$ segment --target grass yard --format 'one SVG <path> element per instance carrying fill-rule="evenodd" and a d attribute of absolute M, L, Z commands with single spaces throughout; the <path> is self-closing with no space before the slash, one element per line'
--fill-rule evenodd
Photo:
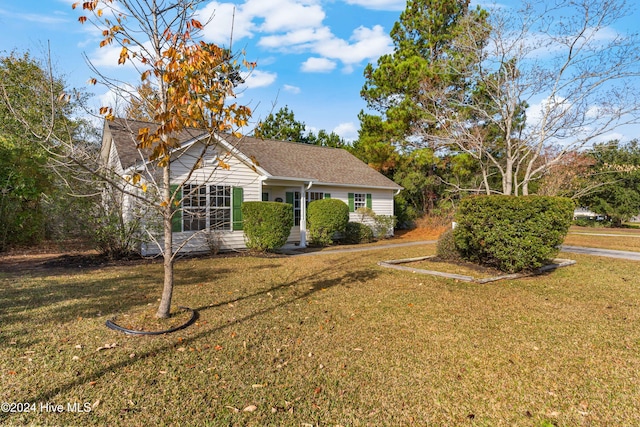
<path fill-rule="evenodd" d="M 582 246 L 606 249 L 640 252 L 640 229 L 634 229 L 599 228 L 589 227 L 578 227 L 572 226 L 563 244 L 575 246 Z"/>
<path fill-rule="evenodd" d="M 245 256 L 178 261 L 174 303 L 199 309 L 198 323 L 170 336 L 129 337 L 106 328 L 104 322 L 110 315 L 154 307 L 161 292 L 162 267 L 156 264 L 50 270 L 0 275 L 0 401 L 35 404 L 35 413 L 0 413 L 0 425 L 86 425 L 335 426 L 425 425 L 514 426 L 640 425 L 640 291 L 637 280 L 638 262 L 563 254 L 579 263 L 542 276 L 477 285 L 377 267 L 376 261 L 433 254 L 434 245 L 352 253 L 268 258 Z M 67 403 L 88 404 L 89 412 L 67 412 Z M 54 405 L 64 405 L 64 413 L 53 413 Z"/>

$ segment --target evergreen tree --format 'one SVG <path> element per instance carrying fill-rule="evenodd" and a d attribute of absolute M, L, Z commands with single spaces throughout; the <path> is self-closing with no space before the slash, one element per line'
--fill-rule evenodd
<path fill-rule="evenodd" d="M 359 137 L 361 145 L 374 145 L 381 142 L 395 146 L 412 146 L 417 142 L 410 137 L 416 134 L 416 126 L 430 124 L 433 132 L 437 132 L 437 125 L 430 120 L 432 110 L 439 106 L 423 103 L 422 92 L 446 87 L 461 91 L 468 90 L 468 84 L 458 70 L 475 61 L 458 48 L 464 39 L 469 26 L 483 24 L 486 19 L 486 13 L 480 9 L 469 11 L 469 0 L 410 0 L 390 33 L 394 46 L 394 52 L 380 57 L 376 67 L 369 63 L 363 72 L 366 80 L 360 95 L 367 101 L 367 106 L 382 116 L 360 112 L 361 129 Z"/>

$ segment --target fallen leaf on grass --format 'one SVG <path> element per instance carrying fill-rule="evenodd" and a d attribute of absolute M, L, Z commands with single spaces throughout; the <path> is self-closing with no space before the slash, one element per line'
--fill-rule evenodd
<path fill-rule="evenodd" d="M 249 405 L 243 409 L 243 412 L 252 412 L 258 409 L 256 405 Z"/>
<path fill-rule="evenodd" d="M 176 351 L 183 352 L 186 350 L 185 347 L 181 347 L 176 349 L 178 350 Z"/>
<path fill-rule="evenodd" d="M 117 343 L 113 343 L 109 344 L 108 343 L 101 347 L 99 347 L 95 350 L 98 351 L 100 351 L 109 349 L 113 349 L 113 348 L 117 347 Z"/>
<path fill-rule="evenodd" d="M 231 411 L 235 413 L 239 412 L 239 409 L 235 408 L 236 407 L 228 406 L 229 405 L 225 406 L 227 408 L 231 410 Z"/>

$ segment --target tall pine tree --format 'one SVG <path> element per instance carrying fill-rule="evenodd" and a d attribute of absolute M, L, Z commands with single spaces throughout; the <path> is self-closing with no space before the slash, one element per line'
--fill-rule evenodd
<path fill-rule="evenodd" d="M 380 114 L 360 113 L 361 128 L 358 143 L 364 151 L 390 151 L 384 146 L 411 147 L 416 141 L 410 137 L 416 134 L 416 125 L 424 126 L 431 123 L 432 131 L 437 133 L 437 125 L 430 120 L 430 110 L 437 106 L 422 103 L 421 91 L 444 87 L 461 91 L 469 90 L 469 84 L 457 70 L 476 62 L 476 58 L 468 58 L 468 50 L 458 48 L 468 42 L 465 35 L 473 27 L 484 28 L 487 15 L 482 9 L 469 10 L 469 0 L 408 0 L 406 8 L 390 34 L 394 44 L 394 52 L 380 57 L 376 66 L 368 64 L 364 72 L 366 81 L 360 94 L 367 102 L 368 108 Z"/>

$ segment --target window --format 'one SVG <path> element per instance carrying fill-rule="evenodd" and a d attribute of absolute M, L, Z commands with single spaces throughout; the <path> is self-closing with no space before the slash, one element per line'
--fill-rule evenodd
<path fill-rule="evenodd" d="M 300 192 L 295 192 L 294 195 L 293 205 L 294 213 L 294 226 L 299 226 L 300 224 L 301 219 L 300 198 Z"/>
<path fill-rule="evenodd" d="M 183 185 L 183 231 L 194 231 L 201 230 L 206 228 L 206 213 L 207 201 L 206 186 L 190 185 Z"/>
<path fill-rule="evenodd" d="M 364 208 L 367 207 L 367 203 L 366 194 L 364 193 L 354 193 L 354 209 L 356 210 L 360 208 Z"/>
<path fill-rule="evenodd" d="M 324 193 L 322 192 L 307 192 L 307 197 L 306 202 L 307 200 L 307 205 L 312 201 L 324 199 Z"/>
<path fill-rule="evenodd" d="M 354 212 L 358 210 L 356 209 L 363 208 L 372 208 L 372 193 L 348 193 L 348 200 L 349 212 Z"/>
<path fill-rule="evenodd" d="M 292 203 L 294 208 L 294 226 L 299 226 L 301 221 L 301 202 L 300 198 L 301 194 L 300 192 L 294 192 L 293 195 Z M 308 207 L 309 203 L 316 200 L 320 200 L 325 198 L 325 193 L 321 192 L 306 192 L 306 202 L 305 206 Z M 291 192 L 287 194 L 292 194 Z"/>
<path fill-rule="evenodd" d="M 231 230 L 231 219 L 232 215 L 231 198 L 231 186 L 212 186 L 187 184 L 183 186 L 183 209 L 182 213 L 183 227 L 183 231 L 197 231 L 206 229 L 221 230 Z"/>
<path fill-rule="evenodd" d="M 209 187 L 210 206 L 209 215 L 209 228 L 213 230 L 231 230 L 231 187 L 227 186 L 212 186 Z"/>

